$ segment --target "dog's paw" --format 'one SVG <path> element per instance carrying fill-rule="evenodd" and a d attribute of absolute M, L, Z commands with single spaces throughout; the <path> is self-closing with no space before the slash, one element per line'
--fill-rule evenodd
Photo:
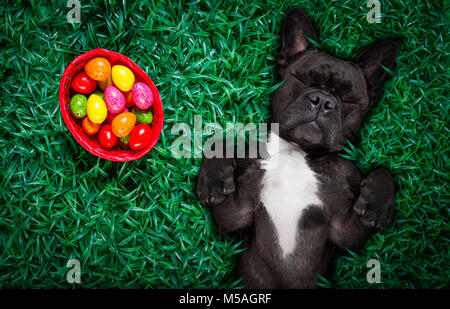
<path fill-rule="evenodd" d="M 367 175 L 369 176 L 362 181 L 360 195 L 353 208 L 356 213 L 360 216 L 361 223 L 367 227 L 373 229 L 380 231 L 386 228 L 392 222 L 395 203 L 395 185 L 392 177 L 388 171 L 383 169 L 378 169 Z"/>
<path fill-rule="evenodd" d="M 236 166 L 234 159 L 219 159 L 215 158 L 209 159 L 205 158 L 200 169 L 198 176 L 196 193 L 202 205 L 209 206 L 217 205 L 221 203 L 231 194 L 235 191 L 234 171 Z"/>

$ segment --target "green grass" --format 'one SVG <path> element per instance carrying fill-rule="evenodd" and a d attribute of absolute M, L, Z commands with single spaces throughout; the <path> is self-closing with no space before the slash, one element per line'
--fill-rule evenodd
<path fill-rule="evenodd" d="M 449 287 L 448 165 L 449 137 L 448 71 L 449 65 L 448 8 L 440 1 L 382 1 L 382 24 L 367 24 L 365 1 L 244 1 L 228 1 L 156 2 L 108 1 L 100 5 L 95 1 L 82 0 L 81 25 L 71 25 L 66 22 L 66 1 L 31 1 L 32 6 L 3 0 L 0 6 L 0 71 L 1 93 L 0 118 L 0 287 L 73 287 L 65 281 L 69 258 L 79 258 L 82 268 L 81 287 L 151 287 L 170 288 L 237 287 L 232 271 L 239 242 L 236 238 L 219 236 L 210 212 L 199 204 L 193 192 L 201 159 L 173 159 L 169 148 L 177 136 L 170 135 L 170 130 L 177 121 L 193 125 L 193 115 L 202 115 L 204 122 L 261 122 L 269 119 L 271 97 L 279 79 L 275 70 L 276 55 L 280 46 L 280 28 L 284 13 L 292 6 L 304 7 L 314 22 L 319 35 L 319 44 L 326 51 L 348 59 L 354 57 L 361 48 L 377 39 L 392 37 L 402 40 L 396 69 L 386 84 L 384 94 L 365 120 L 359 141 L 348 147 L 346 154 L 366 173 L 379 163 L 391 170 L 398 186 L 396 220 L 386 232 L 371 237 L 362 251 L 337 258 L 333 264 L 333 275 L 322 285 L 343 288 L 426 288 Z M 146 71 L 159 89 L 165 109 L 165 123 L 158 145 L 143 159 L 127 163 L 115 163 L 99 159 L 86 151 L 74 140 L 63 121 L 58 106 L 59 81 L 66 66 L 79 54 L 98 47 L 109 49 L 127 55 Z M 372 257 L 381 261 L 381 285 L 371 285 L 366 282 L 366 263 Z"/>

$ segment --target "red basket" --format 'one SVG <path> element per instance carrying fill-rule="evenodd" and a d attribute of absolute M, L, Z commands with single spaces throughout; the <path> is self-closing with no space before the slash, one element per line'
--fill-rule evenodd
<path fill-rule="evenodd" d="M 164 116 L 162 102 L 158 90 L 152 81 L 144 71 L 129 58 L 116 52 L 98 48 L 80 55 L 73 60 L 65 70 L 60 82 L 59 99 L 60 109 L 64 120 L 71 133 L 82 147 L 94 155 L 108 160 L 121 162 L 135 160 L 140 158 L 149 152 L 157 142 L 162 129 Z M 69 110 L 69 103 L 71 98 L 75 93 L 71 86 L 71 80 L 78 72 L 83 71 L 84 66 L 87 61 L 98 56 L 102 56 L 108 59 L 112 66 L 120 64 L 129 68 L 135 75 L 136 82 L 144 82 L 151 88 L 154 94 L 154 101 L 152 105 L 153 121 L 151 125 L 152 129 L 152 138 L 150 144 L 145 148 L 139 150 L 125 149 L 107 149 L 102 147 L 99 143 L 96 136 L 90 136 L 85 133 L 82 128 L 80 119 L 75 119 L 71 114 Z"/>

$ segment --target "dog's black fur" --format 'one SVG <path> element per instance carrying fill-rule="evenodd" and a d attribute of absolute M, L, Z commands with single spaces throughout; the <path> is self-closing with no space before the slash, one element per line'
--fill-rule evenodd
<path fill-rule="evenodd" d="M 309 167 L 318 175 L 320 182 L 318 195 L 323 203 L 323 208 L 311 206 L 304 210 L 298 223 L 296 247 L 288 261 L 281 255 L 273 225 L 260 199 L 261 181 L 265 172 L 261 168 L 259 159 L 204 159 L 198 176 L 197 195 L 203 205 L 212 206 L 215 219 L 221 233 L 241 232 L 246 250 L 238 256 L 237 275 L 243 277 L 243 283 L 249 288 L 312 288 L 319 279 L 317 275 L 325 275 L 335 248 L 347 248 L 354 251 L 362 247 L 372 232 L 382 230 L 390 224 L 393 216 L 395 197 L 394 181 L 388 171 L 378 168 L 363 178 L 353 163 L 343 158 L 337 154 L 345 143 L 356 135 L 364 115 L 373 104 L 387 74 L 380 65 L 393 69 L 398 49 L 394 41 L 379 42 L 366 49 L 353 61 L 345 61 L 318 50 L 307 38 L 317 41 L 316 34 L 308 17 L 302 9 L 291 9 L 287 14 L 283 26 L 281 55 L 278 62 L 280 75 L 284 82 L 273 97 L 273 121 L 280 124 L 279 137 L 297 145 L 306 153 Z"/>

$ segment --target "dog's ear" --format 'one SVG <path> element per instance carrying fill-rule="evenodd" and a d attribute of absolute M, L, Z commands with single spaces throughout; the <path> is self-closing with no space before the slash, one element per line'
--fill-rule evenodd
<path fill-rule="evenodd" d="M 380 41 L 364 49 L 356 58 L 355 63 L 362 68 L 367 82 L 371 104 L 376 100 L 377 94 L 385 79 L 388 73 L 380 66 L 382 65 L 391 70 L 394 66 L 398 51 L 398 46 L 396 42 L 388 40 L 389 41 Z"/>
<path fill-rule="evenodd" d="M 287 12 L 284 22 L 282 33 L 282 47 L 278 63 L 281 67 L 285 65 L 297 55 L 308 49 L 316 49 L 316 47 L 307 39 L 308 37 L 314 40 L 317 40 L 317 36 L 310 20 L 306 13 L 302 9 L 294 8 Z"/>

